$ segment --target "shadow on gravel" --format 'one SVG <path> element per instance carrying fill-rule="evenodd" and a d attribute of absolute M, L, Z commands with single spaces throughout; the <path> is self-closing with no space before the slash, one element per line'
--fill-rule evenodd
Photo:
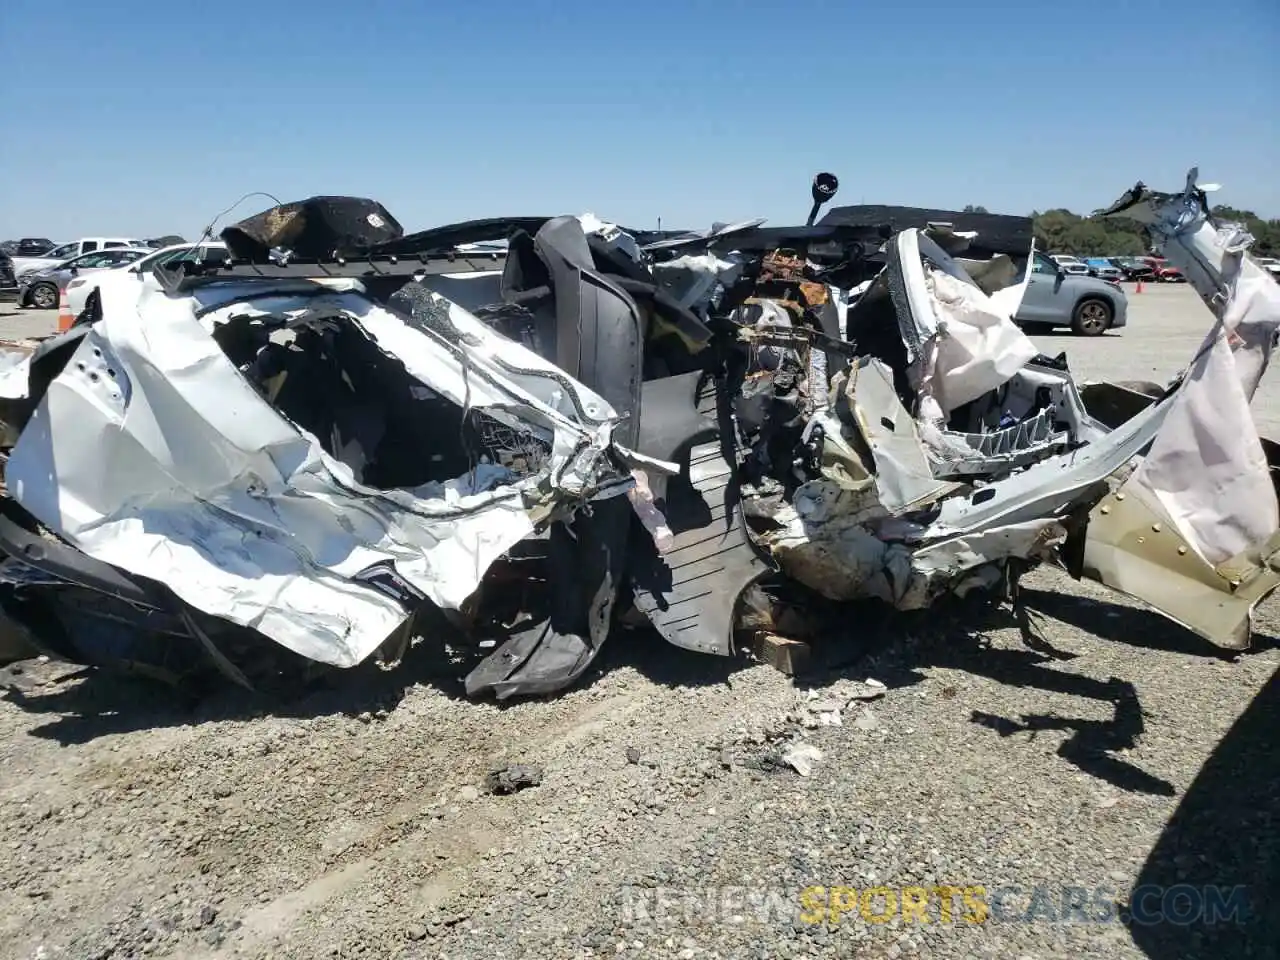
<path fill-rule="evenodd" d="M 1192 958 L 1219 959 L 1280 957 L 1280 738 L 1280 673 L 1279 669 L 1217 746 L 1186 793 L 1146 861 L 1130 894 L 1129 915 L 1130 933 L 1136 945 L 1153 960 Z"/>
<path fill-rule="evenodd" d="M 1191 631 L 1151 610 L 1127 606 L 1086 597 L 1074 596 L 1047 590 L 1023 588 L 1023 596 L 1027 606 L 1109 641 L 1162 651 L 1232 660 L 1239 656 L 1239 652 L 1219 648 Z M 1277 639 L 1268 635 L 1255 633 L 1249 655 L 1276 647 Z"/>
<path fill-rule="evenodd" d="M 277 691 L 253 693 L 234 686 L 221 677 L 211 676 L 205 686 L 175 688 L 154 680 L 69 664 L 28 661 L 0 669 L 0 696 L 29 714 L 49 716 L 49 720 L 32 728 L 29 735 L 53 740 L 64 746 L 89 742 L 100 737 L 149 729 L 264 717 L 301 718 L 341 715 L 361 718 L 392 711 L 414 686 L 429 686 L 465 706 L 479 702 L 466 697 L 462 679 L 488 651 L 455 651 L 430 638 L 413 646 L 398 666 L 386 670 L 369 663 L 347 670 L 326 671 L 307 685 L 293 683 Z M 559 694 L 534 700 L 545 703 L 595 683 L 602 675 L 629 666 L 657 685 L 687 688 L 728 684 L 734 674 L 753 665 L 748 661 L 695 654 L 669 645 L 653 630 L 617 628 L 582 681 Z M 490 701 L 501 709 L 530 701 Z"/>
<path fill-rule="evenodd" d="M 1135 685 L 1123 677 L 1101 680 L 1075 673 L 1063 665 L 1075 656 L 1052 648 L 1046 640 L 1028 637 L 1028 649 L 992 648 L 984 635 L 993 630 L 1019 626 L 1019 618 L 1005 606 L 957 601 L 939 604 L 921 614 L 881 616 L 878 630 L 884 634 L 875 645 L 886 654 L 875 666 L 876 676 L 890 687 L 909 686 L 925 679 L 921 669 L 943 667 L 981 676 L 1009 686 L 1029 688 L 1113 704 L 1113 718 L 1104 721 L 1051 714 L 1027 714 L 1016 719 L 975 711 L 972 720 L 1004 737 L 1048 731 L 1069 731 L 1056 753 L 1082 771 L 1126 791 L 1163 796 L 1175 795 L 1172 783 L 1148 773 L 1117 754 L 1134 746 L 1144 729 L 1143 712 Z M 1143 611 L 1117 606 L 1116 630 L 1129 636 L 1147 628 Z M 867 665 L 846 671 L 846 664 L 827 661 L 818 670 L 859 677 Z M 1128 618 L 1137 614 L 1140 623 Z"/>
<path fill-rule="evenodd" d="M 11 680 L 0 696 L 30 714 L 47 716 L 49 720 L 29 729 L 29 735 L 68 745 L 86 743 L 101 737 L 152 729 L 272 716 L 298 718 L 334 715 L 359 716 L 392 710 L 408 690 L 423 678 L 414 670 L 395 678 L 395 671 L 358 668 L 322 679 L 302 690 L 274 695 L 257 694 L 223 683 L 204 691 L 175 688 L 150 680 L 87 667 L 74 674 L 63 664 L 52 664 L 42 667 L 24 664 L 24 674 Z M 56 679 L 46 679 L 52 668 L 60 670 Z"/>

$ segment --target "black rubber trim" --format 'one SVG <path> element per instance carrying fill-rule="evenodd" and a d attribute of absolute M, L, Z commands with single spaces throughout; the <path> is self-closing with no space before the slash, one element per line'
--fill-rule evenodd
<path fill-rule="evenodd" d="M 48 539 L 25 529 L 9 517 L 0 512 L 0 551 L 46 574 L 130 603 L 162 609 L 168 608 L 155 594 L 110 565 L 94 559 L 71 546 Z"/>

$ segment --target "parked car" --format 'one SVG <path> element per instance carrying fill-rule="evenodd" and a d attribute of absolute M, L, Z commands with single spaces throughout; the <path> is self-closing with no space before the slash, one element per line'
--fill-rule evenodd
<path fill-rule="evenodd" d="M 166 235 L 156 238 L 150 238 L 144 241 L 144 245 L 156 250 L 172 246 L 183 244 L 187 242 L 183 237 L 176 235 Z"/>
<path fill-rule="evenodd" d="M 1106 257 L 1090 257 L 1084 261 L 1089 269 L 1089 275 L 1101 279 L 1117 283 L 1125 279 L 1125 274 Z"/>
<path fill-rule="evenodd" d="M 80 255 L 43 270 L 29 271 L 19 278 L 17 301 L 19 307 L 31 306 L 40 309 L 51 309 L 58 306 L 59 291 L 67 287 L 70 282 L 84 275 L 136 262 L 150 252 L 147 248 L 113 248 Z"/>
<path fill-rule="evenodd" d="M 16 280 L 13 273 L 11 257 L 6 253 L 0 250 L 0 289 L 11 290 L 16 286 Z"/>
<path fill-rule="evenodd" d="M 205 261 L 222 260 L 227 257 L 227 247 L 222 241 L 206 241 L 199 243 L 183 243 L 156 250 L 144 249 L 139 257 L 132 263 L 74 278 L 67 284 L 66 301 L 73 316 L 78 316 L 83 310 L 90 293 L 104 283 L 119 283 L 154 282 L 151 272 L 156 265 L 171 266 L 184 260 L 198 259 Z"/>
<path fill-rule="evenodd" d="M 51 241 L 44 238 L 24 238 L 17 240 L 6 241 L 0 245 L 0 250 L 11 256 L 39 256 L 52 249 L 56 245 Z"/>
<path fill-rule="evenodd" d="M 1035 253 L 1029 265 L 1031 270 L 1026 291 L 1014 319 L 1022 326 L 1048 328 L 1067 326 L 1081 336 L 1098 336 L 1109 330 L 1124 327 L 1127 321 L 1127 298 L 1117 283 L 1071 272 L 1044 254 Z"/>
<path fill-rule="evenodd" d="M 1154 279 L 1154 268 L 1142 258 L 1136 257 L 1112 257 L 1108 258 L 1112 264 L 1121 270 L 1126 280 L 1133 281 L 1141 280 L 1148 281 Z"/>
<path fill-rule="evenodd" d="M 129 247 L 136 248 L 144 246 L 139 240 L 128 238 L 89 237 L 62 244 L 42 254 L 33 256 L 13 256 L 13 267 L 16 276 L 20 279 L 24 273 L 45 269 L 79 255 L 104 249 Z"/>
<path fill-rule="evenodd" d="M 1050 255 L 1049 259 L 1056 264 L 1061 271 L 1068 274 L 1085 276 L 1089 275 L 1089 269 L 1088 265 L 1078 258 L 1072 255 L 1058 254 Z"/>

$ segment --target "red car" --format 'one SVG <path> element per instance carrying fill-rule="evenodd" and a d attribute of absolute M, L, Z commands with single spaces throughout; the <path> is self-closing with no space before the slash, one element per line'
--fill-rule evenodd
<path fill-rule="evenodd" d="M 1139 259 L 1149 264 L 1153 271 L 1152 279 L 1158 282 L 1185 282 L 1186 278 L 1179 269 L 1169 264 L 1163 257 L 1153 256 L 1146 256 Z"/>

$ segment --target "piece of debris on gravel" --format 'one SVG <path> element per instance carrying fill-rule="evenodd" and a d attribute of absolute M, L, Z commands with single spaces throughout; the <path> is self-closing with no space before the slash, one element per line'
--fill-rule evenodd
<path fill-rule="evenodd" d="M 814 765 L 822 759 L 823 755 L 821 750 L 813 744 L 805 741 L 796 741 L 787 745 L 782 752 L 782 760 L 802 777 L 809 777 L 813 771 Z"/>
<path fill-rule="evenodd" d="M 544 776 L 543 768 L 535 765 L 515 764 L 491 771 L 487 774 L 485 782 L 486 789 L 493 794 L 502 795 L 511 794 L 541 784 Z"/>

